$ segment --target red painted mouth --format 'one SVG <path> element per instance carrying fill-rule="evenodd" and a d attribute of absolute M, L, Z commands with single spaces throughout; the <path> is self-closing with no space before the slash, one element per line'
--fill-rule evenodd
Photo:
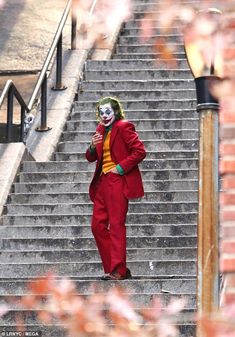
<path fill-rule="evenodd" d="M 111 119 L 103 119 L 104 124 L 107 124 L 110 120 Z"/>

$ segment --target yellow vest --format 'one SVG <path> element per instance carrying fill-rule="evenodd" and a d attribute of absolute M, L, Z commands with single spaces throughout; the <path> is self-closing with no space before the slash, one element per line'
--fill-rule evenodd
<path fill-rule="evenodd" d="M 103 155 L 102 172 L 105 174 L 113 168 L 117 167 L 116 166 L 116 165 L 112 160 L 110 152 L 110 141 L 111 131 L 108 131 L 108 132 L 104 141 L 103 146 Z"/>

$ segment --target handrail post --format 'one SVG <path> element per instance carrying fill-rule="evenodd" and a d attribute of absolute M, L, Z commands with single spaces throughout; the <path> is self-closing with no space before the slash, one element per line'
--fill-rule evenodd
<path fill-rule="evenodd" d="M 36 131 L 41 132 L 47 131 L 51 129 L 52 128 L 47 127 L 47 75 L 45 75 L 45 76 L 42 83 L 41 90 L 41 126 L 37 128 L 36 127 Z"/>
<path fill-rule="evenodd" d="M 20 142 L 23 142 L 24 136 L 24 123 L 25 113 L 25 109 L 22 105 L 21 107 L 21 119 L 20 134 Z"/>
<path fill-rule="evenodd" d="M 14 94 L 14 90 L 13 86 L 10 86 L 8 93 L 7 102 L 7 122 L 6 137 L 6 141 L 9 142 L 10 142 L 12 138 L 12 134 L 13 116 L 13 106 Z"/>
<path fill-rule="evenodd" d="M 56 63 L 56 85 L 52 87 L 52 90 L 57 91 L 64 90 L 68 87 L 62 85 L 62 32 L 59 38 L 57 46 Z"/>
<path fill-rule="evenodd" d="M 76 39 L 77 23 L 77 18 L 74 11 L 74 0 L 72 1 L 71 12 L 71 50 L 76 50 Z"/>

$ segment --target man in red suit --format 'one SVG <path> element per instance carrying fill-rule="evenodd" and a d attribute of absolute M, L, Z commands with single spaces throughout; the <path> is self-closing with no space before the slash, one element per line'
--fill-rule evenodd
<path fill-rule="evenodd" d="M 124 113 L 120 103 L 116 98 L 110 97 L 105 97 L 100 100 L 97 105 L 97 115 L 99 122 L 96 132 L 92 137 L 91 144 L 86 152 L 86 157 L 89 162 L 96 162 L 96 169 L 89 190 L 90 197 L 94 204 L 92 220 L 92 230 L 101 258 L 105 274 L 102 278 L 104 280 L 123 280 L 131 277 L 131 272 L 126 266 L 126 229 L 125 225 L 128 208 L 128 199 L 141 198 L 144 194 L 143 186 L 138 164 L 145 158 L 146 154 L 144 146 L 138 137 L 133 124 L 124 119 Z"/>

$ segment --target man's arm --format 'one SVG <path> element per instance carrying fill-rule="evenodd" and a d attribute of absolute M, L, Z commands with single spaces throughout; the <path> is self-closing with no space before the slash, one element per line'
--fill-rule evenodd
<path fill-rule="evenodd" d="M 96 145 L 102 142 L 103 136 L 98 132 L 96 132 L 92 137 L 91 143 L 89 147 L 86 152 L 86 157 L 89 162 L 93 162 L 97 160 L 98 157 L 97 156 Z"/>
<path fill-rule="evenodd" d="M 146 153 L 144 145 L 141 140 L 140 140 L 133 124 L 128 121 L 124 121 L 120 126 L 120 131 L 123 138 L 130 152 L 130 155 L 129 155 L 123 160 L 118 163 L 121 168 L 124 172 L 124 174 L 129 172 L 144 159 L 146 155 Z"/>

